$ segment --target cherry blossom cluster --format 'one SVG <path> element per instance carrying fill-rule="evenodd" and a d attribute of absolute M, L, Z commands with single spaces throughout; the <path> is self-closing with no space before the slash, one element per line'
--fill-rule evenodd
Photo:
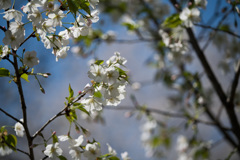
<path fill-rule="evenodd" d="M 199 153 L 206 148 L 210 148 L 211 147 L 211 143 L 210 141 L 208 142 L 202 142 L 198 144 L 196 143 L 198 142 L 194 142 L 197 144 L 195 145 L 194 146 L 190 144 L 185 136 L 181 135 L 180 134 L 177 138 L 177 143 L 176 148 L 178 155 L 178 160 L 191 160 L 195 159 L 194 157 L 196 156 L 199 151 Z"/>
<path fill-rule="evenodd" d="M 176 27 L 172 27 L 172 32 L 166 32 L 162 29 L 159 30 L 159 34 L 162 38 L 162 41 L 165 47 L 167 47 L 169 51 L 167 54 L 167 57 L 170 62 L 178 63 L 181 62 L 191 62 L 192 59 L 190 55 L 186 54 L 188 52 L 189 48 L 187 41 L 187 35 L 185 30 L 184 27 L 193 27 L 193 23 L 201 21 L 200 20 L 200 12 L 199 7 L 205 9 L 207 2 L 206 0 L 195 0 L 193 6 L 193 4 L 189 4 L 189 6 L 184 8 L 180 14 L 179 15 L 179 19 L 182 24 L 183 25 L 177 25 Z"/>
<path fill-rule="evenodd" d="M 36 36 L 44 45 L 45 49 L 52 49 L 52 53 L 56 56 L 56 62 L 60 58 L 64 58 L 67 56 L 67 52 L 70 48 L 69 43 L 70 38 L 78 38 L 81 36 L 87 36 L 92 24 L 99 20 L 98 14 L 99 14 L 98 10 L 91 11 L 91 15 L 79 14 L 78 12 L 74 22 L 69 22 L 64 24 L 63 20 L 69 13 L 60 8 L 59 3 L 55 1 L 41 0 L 43 1 L 36 0 L 32 0 L 22 7 L 22 11 L 17 10 L 13 8 L 9 9 L 12 5 L 11 0 L 5 0 L 0 2 L 0 8 L 5 10 L 3 18 L 9 22 L 9 26 L 5 32 L 5 36 L 3 39 L 3 43 L 5 44 L 3 53 L 1 54 L 1 58 L 6 55 L 6 51 L 10 45 L 13 50 L 17 50 L 25 41 L 25 26 L 31 23 L 32 25 L 33 31 L 32 35 Z M 39 63 L 39 60 L 35 58 L 36 56 L 36 52 L 26 52 L 28 58 L 23 62 L 30 68 Z M 94 10 L 96 6 L 100 0 L 89 0 L 90 5 Z M 25 14 L 29 22 L 22 22 L 22 18 Z M 65 29 L 59 32 L 58 33 L 56 27 Z"/>
<path fill-rule="evenodd" d="M 140 129 L 142 133 L 141 134 L 141 138 L 142 144 L 145 150 L 145 153 L 147 157 L 151 157 L 153 156 L 155 151 L 154 150 L 154 146 L 152 145 L 152 141 L 154 137 L 154 135 L 156 135 L 157 134 L 159 129 L 160 129 L 158 124 L 156 120 L 150 120 L 148 119 L 141 127 Z"/>
<path fill-rule="evenodd" d="M 98 158 L 100 157 L 104 160 L 107 160 L 109 156 L 110 157 L 113 157 L 117 155 L 117 152 L 108 144 L 107 143 L 109 153 L 104 156 L 101 156 L 102 155 L 100 145 L 99 143 L 95 141 L 90 143 L 89 141 L 85 144 L 87 145 L 83 145 L 84 140 L 84 136 L 82 135 L 81 135 L 76 139 L 74 139 L 69 136 L 65 135 L 62 135 L 57 138 L 60 142 L 68 141 L 69 145 L 69 154 L 70 154 L 72 159 L 76 160 L 80 160 L 82 156 L 82 155 L 89 160 L 93 160 Z M 63 152 L 64 151 L 60 148 L 60 144 L 59 142 L 55 142 L 55 143 L 47 145 L 45 151 L 44 149 L 44 154 L 49 157 L 49 158 L 54 159 L 60 156 L 62 156 Z M 127 152 L 125 152 L 121 154 L 121 156 L 122 160 L 131 160 Z"/>
<path fill-rule="evenodd" d="M 117 106 L 125 97 L 125 88 L 127 84 L 127 76 L 126 71 L 123 70 L 119 67 L 123 67 L 124 65 L 127 61 L 124 57 L 121 57 L 119 52 L 114 52 L 115 55 L 110 58 L 110 59 L 106 61 L 106 64 L 103 63 L 103 61 L 96 61 L 95 63 L 91 64 L 90 69 L 88 72 L 88 77 L 93 80 L 92 81 L 92 85 L 88 84 L 86 86 L 83 92 L 89 94 L 89 97 L 85 98 L 80 102 L 85 106 L 86 110 L 92 113 L 96 111 L 100 111 L 102 110 L 102 106 L 106 105 L 111 106 Z"/>

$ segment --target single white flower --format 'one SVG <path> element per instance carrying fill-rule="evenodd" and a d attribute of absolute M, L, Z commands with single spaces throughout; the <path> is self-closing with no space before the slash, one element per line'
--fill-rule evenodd
<path fill-rule="evenodd" d="M 106 69 L 106 77 L 107 83 L 112 84 L 116 83 L 117 80 L 119 76 L 119 72 L 113 67 L 110 67 Z"/>
<path fill-rule="evenodd" d="M 24 37 L 25 35 L 25 31 L 24 24 L 21 22 L 17 21 L 15 22 L 11 22 L 10 25 L 9 29 L 13 35 L 14 34 L 17 38 L 20 37 Z"/>
<path fill-rule="evenodd" d="M 8 155 L 12 153 L 12 149 L 10 148 L 6 145 L 2 146 L 0 146 L 0 156 L 3 156 Z"/>
<path fill-rule="evenodd" d="M 5 15 L 2 17 L 8 21 L 13 20 L 11 19 L 15 19 L 15 21 L 21 22 L 22 21 L 22 17 L 23 15 L 20 11 L 13 9 L 9 9 L 9 10 L 4 12 Z"/>
<path fill-rule="evenodd" d="M 52 22 L 52 26 L 54 27 L 58 26 L 62 26 L 62 19 L 66 16 L 62 10 L 57 10 L 57 11 L 49 13 L 48 16 L 52 21 L 50 22 Z"/>
<path fill-rule="evenodd" d="M 1 60 L 1 59 L 7 55 L 8 55 L 9 51 L 9 49 L 7 45 L 6 44 L 3 48 L 2 46 L 2 52 L 0 54 L 0 62 Z"/>
<path fill-rule="evenodd" d="M 7 30 L 5 33 L 5 37 L 2 39 L 4 40 L 2 40 L 5 45 L 11 45 L 11 48 L 15 50 L 17 50 L 21 43 L 22 42 L 24 41 L 24 37 L 22 34 L 21 36 L 13 34 L 12 33 L 10 30 Z"/>
<path fill-rule="evenodd" d="M 181 135 L 179 137 L 178 135 L 177 141 L 177 145 L 176 150 L 179 152 L 185 152 L 187 149 L 189 145 L 187 140 L 185 136 Z"/>
<path fill-rule="evenodd" d="M 93 85 L 92 87 L 89 83 L 84 87 L 83 92 L 83 93 L 87 93 L 91 95 L 93 95 L 95 91 Z"/>
<path fill-rule="evenodd" d="M 110 65 L 115 64 L 116 66 L 123 65 L 128 61 L 123 57 L 121 57 L 119 52 L 115 52 L 114 55 L 115 56 L 110 57 L 110 59 L 106 62 L 110 67 Z"/>
<path fill-rule="evenodd" d="M 123 152 L 125 153 L 121 153 L 121 156 L 122 160 L 130 160 L 132 159 L 128 156 L 128 152 Z"/>
<path fill-rule="evenodd" d="M 115 38 L 116 40 L 116 36 L 115 32 L 110 30 L 111 31 L 108 31 L 100 37 L 108 43 L 110 43 L 114 42 Z"/>
<path fill-rule="evenodd" d="M 48 156 L 50 158 L 54 159 L 63 154 L 61 153 L 63 152 L 61 148 L 59 147 L 59 143 L 58 142 L 56 143 L 47 145 L 46 147 L 46 151 L 45 149 L 44 154 Z"/>
<path fill-rule="evenodd" d="M 170 42 L 170 36 L 165 32 L 161 29 L 159 30 L 159 34 L 162 38 L 162 40 L 165 45 L 165 46 L 169 46 Z"/>
<path fill-rule="evenodd" d="M 89 143 L 87 144 L 85 149 L 84 156 L 89 160 L 93 160 L 100 156 L 101 154 L 101 152 L 99 144 L 96 142 L 92 144 Z"/>
<path fill-rule="evenodd" d="M 81 102 L 85 107 L 85 109 L 89 112 L 93 112 L 102 110 L 102 104 L 103 103 L 99 102 L 98 98 L 91 96 L 90 96 L 87 98 L 82 100 Z"/>
<path fill-rule="evenodd" d="M 33 26 L 39 26 L 41 24 L 42 20 L 42 16 L 40 11 L 39 10 L 35 10 L 34 12 L 28 14 L 27 19 L 28 17 L 28 20 L 32 22 Z"/>
<path fill-rule="evenodd" d="M 67 54 L 67 51 L 71 48 L 69 46 L 65 46 L 63 47 L 58 50 L 57 49 L 56 56 L 56 60 L 57 62 L 59 58 L 63 59 L 66 58 Z"/>
<path fill-rule="evenodd" d="M 90 66 L 90 70 L 88 72 L 88 76 L 91 80 L 92 79 L 96 82 L 101 82 L 105 80 L 106 76 L 106 72 L 104 68 L 103 67 L 103 66 L 95 64 L 93 64 Z"/>
<path fill-rule="evenodd" d="M 73 160 L 81 160 L 81 151 L 77 148 L 74 148 L 70 149 L 69 153 L 71 156 Z"/>
<path fill-rule="evenodd" d="M 26 51 L 24 55 L 23 62 L 24 64 L 31 68 L 35 65 L 39 64 L 39 60 L 36 56 L 37 53 L 34 51 L 27 51 L 27 53 Z"/>
<path fill-rule="evenodd" d="M 108 151 L 110 155 L 115 156 L 117 155 L 116 149 L 115 151 L 108 143 L 106 144 L 108 147 Z"/>
<path fill-rule="evenodd" d="M 58 136 L 58 138 L 60 141 L 64 141 L 69 140 L 69 136 L 65 135 L 60 135 L 62 136 Z"/>
<path fill-rule="evenodd" d="M 180 14 L 179 17 L 184 23 L 185 26 L 187 27 L 191 27 L 193 26 L 193 22 L 199 22 L 200 20 L 200 11 L 196 8 L 188 9 L 190 8 L 184 8 Z"/>
<path fill-rule="evenodd" d="M 43 30 L 49 33 L 54 33 L 56 30 L 56 28 L 52 27 L 52 23 L 51 19 L 49 19 L 45 20 L 42 24 L 42 26 L 41 26 Z"/>
<path fill-rule="evenodd" d="M 11 0 L 1 0 L 0 3 L 0 10 L 3 9 L 5 10 L 11 7 Z"/>
<path fill-rule="evenodd" d="M 77 139 L 69 139 L 70 147 L 71 148 L 78 147 L 82 144 L 83 140 L 84 142 L 83 135 L 80 135 Z"/>
<path fill-rule="evenodd" d="M 24 130 L 25 132 L 23 125 L 21 123 L 17 122 L 14 127 L 14 129 L 16 133 L 17 136 L 22 137 L 24 136 Z M 23 119 L 20 119 L 21 122 L 23 122 Z"/>

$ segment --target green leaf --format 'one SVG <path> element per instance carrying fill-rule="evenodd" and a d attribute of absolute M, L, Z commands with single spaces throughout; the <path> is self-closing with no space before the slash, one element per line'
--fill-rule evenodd
<path fill-rule="evenodd" d="M 28 82 L 29 82 L 28 77 L 29 76 L 25 73 L 21 75 L 21 78 Z"/>
<path fill-rule="evenodd" d="M 54 134 L 52 135 L 53 141 L 53 143 L 57 143 L 58 142 L 58 138 L 57 138 L 56 134 Z"/>
<path fill-rule="evenodd" d="M 225 31 L 230 31 L 230 29 L 229 25 L 225 24 L 223 26 L 222 24 L 219 28 L 220 30 Z"/>
<path fill-rule="evenodd" d="M 83 112 L 87 114 L 89 117 L 90 115 L 90 113 L 86 110 L 82 104 L 80 104 L 77 106 L 77 110 L 78 109 Z"/>
<path fill-rule="evenodd" d="M 11 149 L 15 149 L 17 144 L 17 140 L 16 136 L 15 136 L 11 134 L 10 134 L 5 137 L 7 139 L 5 139 L 7 143 L 8 144 L 12 146 L 13 147 L 15 147 Z"/>
<path fill-rule="evenodd" d="M 122 23 L 122 25 L 127 27 L 128 30 L 132 31 L 138 28 L 138 26 L 134 24 L 130 23 L 128 23 L 124 22 L 126 23 Z"/>
<path fill-rule="evenodd" d="M 91 12 L 89 6 L 90 5 L 88 1 L 83 0 L 79 0 L 81 1 L 77 3 L 79 3 L 79 9 L 83 9 L 84 11 L 90 15 L 91 15 Z M 75 1 L 76 1 L 77 0 L 75 0 Z"/>
<path fill-rule="evenodd" d="M 110 160 L 121 160 L 117 157 L 116 156 L 108 158 Z"/>
<path fill-rule="evenodd" d="M 119 73 L 119 77 L 120 77 L 126 80 L 127 82 L 128 80 L 128 75 L 125 73 L 127 72 L 118 67 L 115 67 L 116 69 Z"/>
<path fill-rule="evenodd" d="M 103 64 L 104 60 L 96 60 L 94 64 L 100 65 Z"/>
<path fill-rule="evenodd" d="M 67 160 L 67 158 L 63 156 L 59 156 L 57 157 L 61 160 Z"/>
<path fill-rule="evenodd" d="M 169 28 L 175 28 L 181 24 L 182 24 L 182 22 L 180 18 L 179 19 L 179 14 L 174 14 L 170 16 L 171 17 L 166 18 L 164 22 L 163 21 L 163 26 Z"/>
<path fill-rule="evenodd" d="M 99 91 L 95 92 L 94 93 L 94 97 L 101 98 L 102 96 L 101 92 Z"/>
<path fill-rule="evenodd" d="M 76 14 L 78 10 L 78 6 L 76 5 L 75 4 L 73 0 L 67 0 L 68 6 L 70 11 L 74 16 L 75 18 L 76 16 Z"/>
<path fill-rule="evenodd" d="M 72 89 L 70 83 L 69 86 L 69 98 L 72 98 L 74 94 L 74 91 Z"/>
<path fill-rule="evenodd" d="M 9 70 L 8 70 L 4 68 L 0 68 L 0 77 L 9 77 L 10 75 L 10 74 Z"/>

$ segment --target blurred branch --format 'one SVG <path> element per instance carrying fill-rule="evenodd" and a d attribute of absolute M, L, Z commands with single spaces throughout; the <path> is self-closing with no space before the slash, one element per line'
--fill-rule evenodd
<path fill-rule="evenodd" d="M 234 104 L 234 99 L 236 91 L 238 84 L 240 73 L 240 60 L 239 60 L 237 65 L 235 74 L 233 80 L 231 88 L 230 95 L 228 101 L 228 103 L 233 104 Z"/>
<path fill-rule="evenodd" d="M 199 24 L 194 24 L 195 26 L 200 27 L 207 29 L 211 29 L 211 30 L 223 32 L 236 37 L 239 38 L 240 38 L 240 35 L 236 34 L 233 32 L 226 30 L 222 30 L 218 28 L 215 28 L 210 26 Z"/>
<path fill-rule="evenodd" d="M 104 106 L 105 109 L 118 110 L 136 110 L 143 111 L 149 114 L 150 113 L 154 113 L 169 117 L 174 118 L 178 118 L 190 120 L 194 122 L 195 123 L 199 123 L 212 126 L 216 126 L 216 123 L 202 120 L 200 119 L 198 119 L 189 115 L 182 114 L 178 113 L 173 113 L 166 111 L 161 110 L 152 108 L 148 108 L 136 107 L 137 106 L 133 107 L 124 106 L 112 107 Z M 222 128 L 227 131 L 231 131 L 232 130 L 231 128 L 223 127 Z"/>
<path fill-rule="evenodd" d="M 238 140 L 239 143 L 240 141 L 240 128 L 236 114 L 234 109 L 234 105 L 229 103 L 227 103 L 227 97 L 224 92 L 214 73 L 207 60 L 204 54 L 202 49 L 201 49 L 195 36 L 191 28 L 186 28 L 186 30 L 190 40 L 190 42 L 197 55 L 197 56 L 200 61 L 203 68 L 207 75 L 207 76 L 216 92 L 220 100 L 224 106 L 226 110 L 229 119 L 231 123 L 231 125 L 233 132 Z M 216 126 L 225 137 L 233 146 L 238 148 L 238 152 L 240 155 L 240 146 L 234 140 L 223 128 L 221 124 L 215 117 L 209 108 L 210 107 L 204 106 L 206 113 L 212 121 L 216 123 Z M 178 10 L 176 11 L 180 11 L 182 10 L 175 7 L 180 5 L 174 0 L 170 0 L 171 4 Z M 230 12 L 227 12 L 219 23 L 219 25 L 220 25 Z M 209 37 L 209 41 L 205 44 L 204 49 L 206 48 L 209 43 L 210 39 Z"/>
<path fill-rule="evenodd" d="M 202 50 L 204 51 L 208 46 L 209 45 L 211 40 L 213 39 L 217 32 L 216 30 L 212 36 L 209 36 L 208 40 L 206 41 L 205 45 L 204 45 Z M 232 11 L 232 9 L 228 11 L 222 18 L 219 22 L 216 28 L 218 28 L 228 16 Z"/>
<path fill-rule="evenodd" d="M 1 108 L 0 109 L 1 113 L 2 112 L 9 117 L 18 122 L 22 124 L 24 123 L 22 122 L 16 118 L 5 111 Z"/>

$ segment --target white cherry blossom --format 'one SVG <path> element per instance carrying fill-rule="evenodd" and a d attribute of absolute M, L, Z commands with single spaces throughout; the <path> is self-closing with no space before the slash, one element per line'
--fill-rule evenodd
<path fill-rule="evenodd" d="M 7 30 L 5 33 L 5 37 L 3 39 L 3 43 L 6 45 L 11 45 L 12 49 L 17 50 L 17 49 L 20 45 L 20 43 L 24 41 L 24 36 L 21 36 L 13 34 L 12 33 L 10 30 Z"/>
<path fill-rule="evenodd" d="M 132 159 L 128 156 L 128 152 L 125 152 L 121 153 L 121 156 L 122 160 L 130 160 Z"/>
<path fill-rule="evenodd" d="M 100 156 L 101 154 L 101 152 L 99 144 L 96 142 L 95 142 L 92 144 L 88 143 L 86 146 L 85 150 L 84 155 L 88 160 L 93 160 Z"/>
<path fill-rule="evenodd" d="M 63 152 L 61 148 L 59 147 L 59 143 L 58 142 L 56 143 L 47 145 L 45 150 L 44 153 L 44 154 L 48 156 L 49 158 L 54 159 L 63 154 L 61 153 Z"/>
<path fill-rule="evenodd" d="M 51 20 L 52 24 L 53 27 L 60 26 L 62 26 L 62 19 L 66 16 L 62 10 L 59 10 L 52 12 L 48 14 L 48 16 Z"/>
<path fill-rule="evenodd" d="M 13 150 L 7 146 L 6 145 L 4 146 L 0 146 L 0 156 L 5 156 L 11 154 Z"/>
<path fill-rule="evenodd" d="M 24 136 L 24 130 L 25 132 L 23 125 L 19 122 L 17 122 L 14 127 L 14 129 L 16 133 L 17 136 L 22 137 Z M 19 120 L 23 122 L 23 119 L 21 119 Z"/>
<path fill-rule="evenodd" d="M 182 12 L 180 13 L 179 18 L 183 21 L 185 26 L 187 27 L 191 27 L 193 26 L 193 22 L 199 22 L 200 20 L 200 11 L 196 8 L 188 9 L 190 8 L 184 8 Z"/>
<path fill-rule="evenodd" d="M 82 100 L 81 102 L 85 107 L 85 109 L 89 112 L 93 112 L 102 110 L 102 104 L 103 103 L 99 102 L 98 98 L 97 98 L 93 96 L 91 96 L 87 97 L 88 98 Z"/>
<path fill-rule="evenodd" d="M 0 10 L 3 9 L 5 10 L 11 7 L 11 0 L 1 0 L 0 3 Z"/>
<path fill-rule="evenodd" d="M 71 48 L 69 46 L 65 46 L 57 50 L 56 55 L 56 60 L 57 62 L 59 58 L 63 59 L 66 58 L 67 54 L 67 51 Z"/>
<path fill-rule="evenodd" d="M 5 15 L 2 17 L 8 21 L 13 20 L 11 19 L 15 19 L 15 21 L 21 22 L 22 21 L 22 17 L 23 15 L 20 11 L 13 9 L 9 9 L 9 10 L 4 12 Z"/>
<path fill-rule="evenodd" d="M 115 151 L 108 143 L 106 144 L 108 147 L 108 151 L 110 155 L 115 156 L 117 155 L 116 149 Z"/>
<path fill-rule="evenodd" d="M 8 55 L 9 51 L 9 48 L 6 44 L 3 48 L 2 46 L 2 52 L 0 52 L 0 62 L 1 60 L 1 59 L 7 55 Z"/>
<path fill-rule="evenodd" d="M 39 64 L 39 60 L 36 56 L 37 53 L 34 51 L 27 51 L 27 53 L 26 51 L 24 55 L 23 62 L 24 64 L 31 68 L 35 65 Z"/>
<path fill-rule="evenodd" d="M 96 82 L 101 82 L 105 80 L 106 78 L 106 71 L 103 67 L 103 66 L 95 64 L 93 64 L 90 66 L 90 70 L 88 72 L 88 76 L 89 78 L 94 80 Z"/>

